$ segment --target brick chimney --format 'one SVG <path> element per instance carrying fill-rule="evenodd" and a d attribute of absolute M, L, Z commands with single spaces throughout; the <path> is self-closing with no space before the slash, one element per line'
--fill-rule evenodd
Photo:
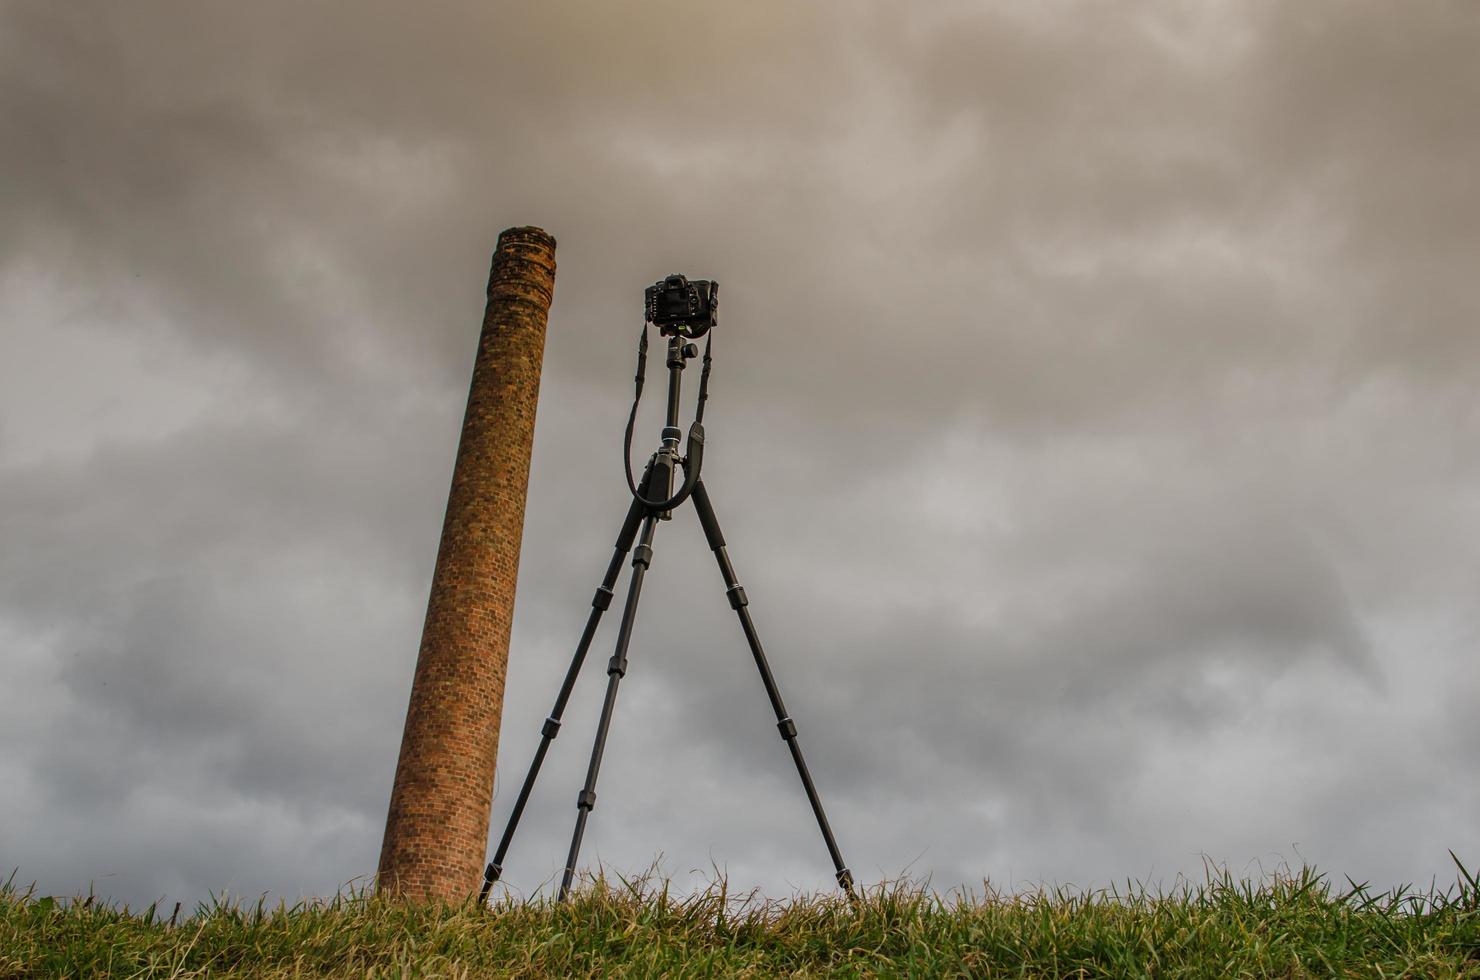
<path fill-rule="evenodd" d="M 491 800 L 547 317 L 553 293 L 555 240 L 540 228 L 518 227 L 501 232 L 493 258 L 485 312 L 413 682 L 379 864 L 378 891 L 416 901 L 460 901 L 478 891 L 486 855 Z"/>

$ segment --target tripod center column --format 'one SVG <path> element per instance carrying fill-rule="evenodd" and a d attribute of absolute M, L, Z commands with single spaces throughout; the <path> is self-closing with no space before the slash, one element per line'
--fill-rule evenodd
<path fill-rule="evenodd" d="M 394 782 L 379 865 L 378 890 L 418 901 L 459 901 L 477 892 L 483 871 L 534 428 L 548 312 L 553 295 L 555 240 L 540 228 L 524 227 L 503 231 L 492 260 L 486 306 Z"/>

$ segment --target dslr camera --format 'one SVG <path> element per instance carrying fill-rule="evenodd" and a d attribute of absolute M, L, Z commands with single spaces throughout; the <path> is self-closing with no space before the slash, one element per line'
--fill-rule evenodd
<path fill-rule="evenodd" d="M 717 324 L 717 302 L 718 282 L 708 280 L 689 280 L 684 275 L 673 274 L 645 289 L 645 313 L 647 321 L 658 327 L 661 334 L 694 338 L 700 337 Z"/>

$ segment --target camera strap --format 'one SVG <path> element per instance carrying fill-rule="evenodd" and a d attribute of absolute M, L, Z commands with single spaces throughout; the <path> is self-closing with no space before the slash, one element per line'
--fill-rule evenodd
<path fill-rule="evenodd" d="M 684 462 L 685 480 L 677 494 L 667 500 L 650 500 L 641 493 L 634 479 L 631 463 L 631 449 L 636 417 L 644 385 L 648 346 L 648 324 L 644 323 L 639 341 L 634 399 L 625 431 L 623 455 L 625 477 L 632 496 L 649 508 L 656 511 L 668 510 L 688 497 L 697 480 L 702 463 L 704 440 L 702 419 L 708 395 L 708 385 L 712 361 L 712 330 L 706 340 L 695 419 L 691 425 L 688 438 L 688 455 Z"/>
<path fill-rule="evenodd" d="M 712 328 L 707 335 L 701 374 L 695 419 L 695 423 L 702 423 L 705 406 L 708 396 L 708 385 L 712 363 L 711 352 L 712 338 L 714 332 Z"/>
<path fill-rule="evenodd" d="M 646 500 L 639 491 L 633 477 L 630 454 L 636 416 L 645 381 L 645 374 L 648 346 L 648 325 L 644 323 L 639 341 L 637 370 L 635 378 L 635 391 L 634 400 L 625 430 L 623 455 L 625 475 L 631 494 L 639 500 Z"/>

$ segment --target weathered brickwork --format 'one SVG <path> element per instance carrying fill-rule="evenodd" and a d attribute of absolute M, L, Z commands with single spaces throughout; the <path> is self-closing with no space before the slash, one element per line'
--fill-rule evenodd
<path fill-rule="evenodd" d="M 411 899 L 458 901 L 477 891 L 483 870 L 543 350 L 555 270 L 555 239 L 536 227 L 511 228 L 500 234 L 489 279 L 488 297 L 390 803 L 379 867 L 379 890 Z"/>

